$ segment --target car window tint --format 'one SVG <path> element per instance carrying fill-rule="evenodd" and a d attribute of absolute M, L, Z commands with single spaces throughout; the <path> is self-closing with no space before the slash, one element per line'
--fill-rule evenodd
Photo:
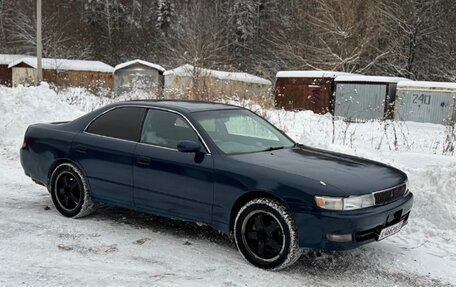
<path fill-rule="evenodd" d="M 90 133 L 126 140 L 135 141 L 139 141 L 142 123 L 146 109 L 145 108 L 131 107 L 126 107 L 124 108 L 117 108 L 102 115 L 90 124 L 86 131 Z"/>
<path fill-rule="evenodd" d="M 150 109 L 147 113 L 144 123 L 141 138 L 141 142 L 170 148 L 177 148 L 178 143 L 183 140 L 191 140 L 199 143 L 199 139 L 196 133 L 189 125 L 185 119 L 175 113 L 159 110 Z"/>

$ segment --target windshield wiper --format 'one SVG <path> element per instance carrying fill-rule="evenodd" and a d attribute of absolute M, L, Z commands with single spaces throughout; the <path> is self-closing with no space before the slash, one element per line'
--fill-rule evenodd
<path fill-rule="evenodd" d="M 262 150 L 265 151 L 271 151 L 275 150 L 284 149 L 284 146 L 278 146 L 276 147 L 270 147 L 266 149 Z"/>

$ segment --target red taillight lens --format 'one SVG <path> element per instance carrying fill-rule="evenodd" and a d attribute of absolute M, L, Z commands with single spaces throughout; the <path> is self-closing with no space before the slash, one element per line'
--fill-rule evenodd
<path fill-rule="evenodd" d="M 27 144 L 28 140 L 26 136 L 25 135 L 23 141 L 22 145 L 22 149 L 23 149 L 27 147 Z"/>

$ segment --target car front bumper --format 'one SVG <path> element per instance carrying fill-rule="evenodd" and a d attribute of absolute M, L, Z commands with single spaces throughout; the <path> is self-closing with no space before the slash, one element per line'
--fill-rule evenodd
<path fill-rule="evenodd" d="M 408 195 L 392 203 L 385 205 L 350 211 L 330 211 L 319 209 L 303 212 L 295 213 L 295 219 L 298 231 L 299 244 L 301 248 L 311 248 L 327 250 L 337 250 L 352 249 L 373 241 L 377 240 L 380 233 L 383 228 L 388 227 L 403 221 L 403 225 L 407 224 L 408 219 L 413 203 L 413 194 L 409 193 Z M 351 234 L 351 241 L 339 242 L 328 240 L 328 234 L 337 235 L 346 235 Z"/>

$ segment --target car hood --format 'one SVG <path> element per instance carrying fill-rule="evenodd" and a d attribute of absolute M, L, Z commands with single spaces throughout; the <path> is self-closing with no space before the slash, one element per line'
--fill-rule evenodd
<path fill-rule="evenodd" d="M 262 152 L 233 155 L 235 160 L 261 168 L 271 169 L 277 171 L 276 175 L 279 177 L 285 173 L 292 175 L 293 180 L 298 180 L 300 184 L 305 186 L 306 181 L 320 182 L 322 195 L 337 195 L 344 194 L 348 196 L 365 194 L 389 188 L 401 184 L 408 179 L 406 174 L 399 170 L 388 165 L 370 160 L 352 156 L 303 146 L 294 148 L 277 150 L 269 152 Z"/>

